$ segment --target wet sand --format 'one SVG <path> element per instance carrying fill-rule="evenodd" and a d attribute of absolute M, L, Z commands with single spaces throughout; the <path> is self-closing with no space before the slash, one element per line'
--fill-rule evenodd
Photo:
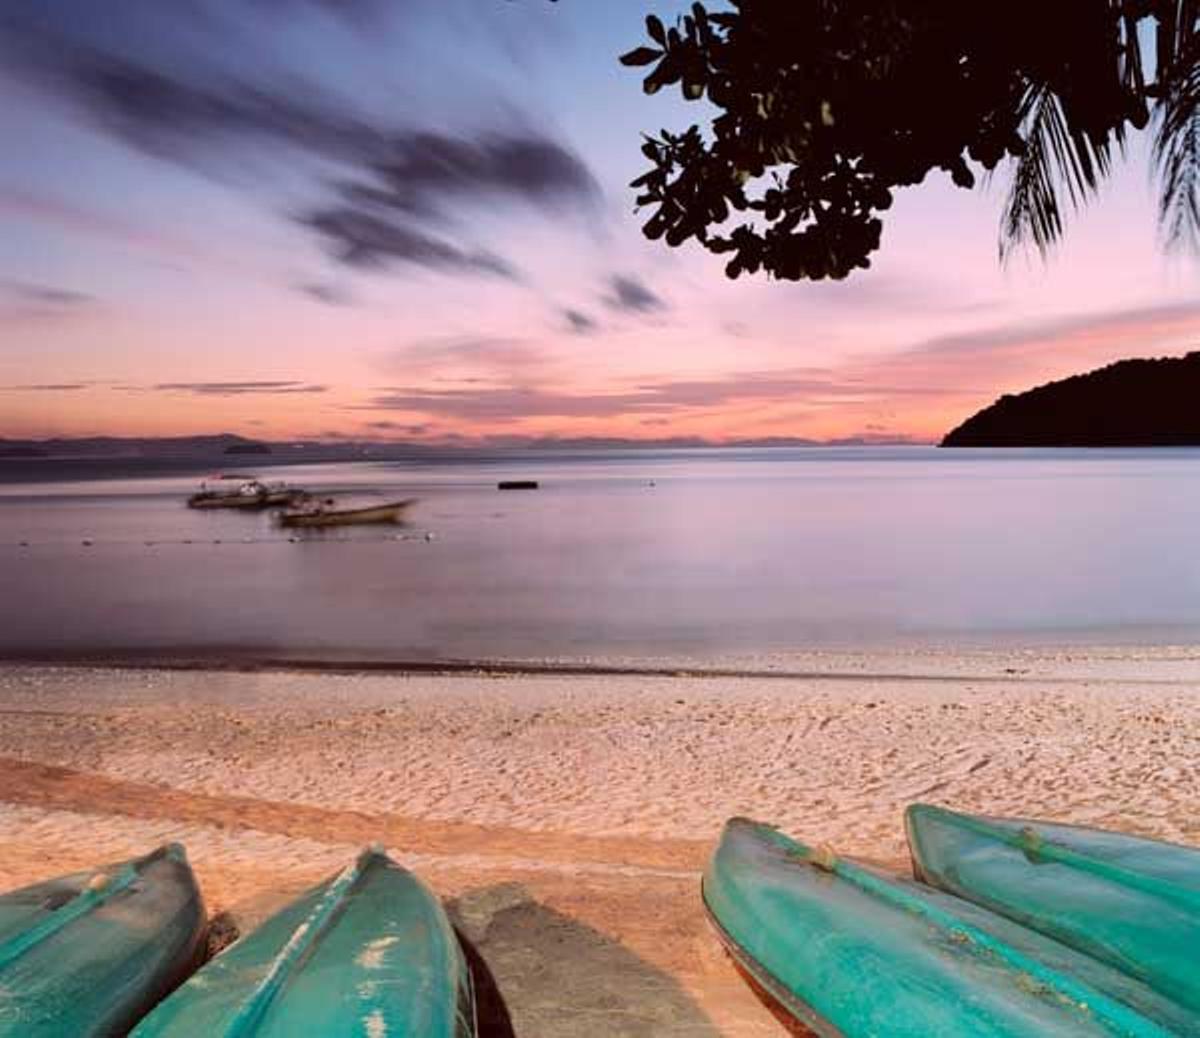
<path fill-rule="evenodd" d="M 1067 652 L 826 654 L 721 662 L 719 675 L 669 660 L 637 673 L 487 672 L 369 674 L 22 665 L 0 669 L 0 889 L 141 852 L 167 839 L 185 842 L 211 912 L 244 928 L 345 863 L 365 843 L 381 841 L 447 899 L 457 923 L 492 975 L 500 997 L 490 1001 L 489 1034 L 526 1036 L 777 1035 L 786 1032 L 735 971 L 706 926 L 698 896 L 699 874 L 722 820 L 736 813 L 772 821 L 798 836 L 898 869 L 906 864 L 900 811 L 916 798 L 974 811 L 1049 817 L 1200 844 L 1200 652 L 1191 649 L 1093 650 Z"/>

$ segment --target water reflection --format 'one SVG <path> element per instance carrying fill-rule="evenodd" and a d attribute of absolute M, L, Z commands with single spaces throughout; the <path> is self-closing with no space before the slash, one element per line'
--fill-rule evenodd
<path fill-rule="evenodd" d="M 0 556 L 6 621 L 0 628 L 0 651 L 154 647 L 405 657 L 757 652 L 865 642 L 1043 640 L 1173 641 L 1200 634 L 1200 559 L 1192 546 L 1200 515 L 1199 451 L 963 452 L 891 449 L 656 452 L 575 457 L 522 455 L 437 465 L 353 464 L 288 468 L 286 479 L 327 493 L 420 498 L 404 525 L 281 530 L 267 513 L 197 512 L 182 505 L 195 480 L 188 476 L 0 485 Z M 517 494 L 495 490 L 500 478 L 537 478 L 542 489 Z"/>

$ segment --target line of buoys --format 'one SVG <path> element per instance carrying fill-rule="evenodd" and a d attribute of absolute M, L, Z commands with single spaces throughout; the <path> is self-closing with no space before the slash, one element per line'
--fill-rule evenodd
<path fill-rule="evenodd" d="M 296 543 L 331 544 L 354 544 L 379 543 L 391 541 L 432 543 L 438 537 L 433 531 L 408 533 L 366 538 L 318 536 L 314 537 L 289 536 L 285 538 L 244 538 L 239 541 L 216 539 L 210 541 L 190 539 L 174 540 L 146 540 L 140 543 L 146 547 L 189 545 L 238 545 Z M 24 549 L 43 546 L 62 546 L 61 542 L 35 542 L 27 540 L 21 540 L 16 542 L 0 543 L 0 547 L 16 547 Z M 129 544 L 137 542 L 119 540 L 107 541 L 86 537 L 77 542 L 84 547 Z"/>

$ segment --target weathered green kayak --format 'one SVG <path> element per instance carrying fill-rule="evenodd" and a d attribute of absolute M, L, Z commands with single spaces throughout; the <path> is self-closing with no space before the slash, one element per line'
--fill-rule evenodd
<path fill-rule="evenodd" d="M 1198 1034 L 1195 1016 L 1144 985 L 1053 940 L 958 898 L 807 848 L 766 826 L 740 818 L 729 821 L 703 879 L 703 900 L 725 944 L 750 975 L 789 1012 L 820 1035 L 850 1038 L 1011 1038 L 1105 1036 L 1144 1038 Z"/>
<path fill-rule="evenodd" d="M 1025 820 L 976 817 L 926 805 L 911 805 L 905 816 L 916 878 L 1022 923 L 1137 978 L 1195 1013 L 1194 1033 L 1200 1034 L 1200 850 L 1107 831 Z"/>
<path fill-rule="evenodd" d="M 89 1038 L 122 1034 L 194 968 L 205 923 L 202 901 L 182 847 L 170 844 L 143 858 L 26 887 L 0 897 L 0 1037 L 15 1038 Z"/>
<path fill-rule="evenodd" d="M 454 932 L 436 897 L 413 875 L 379 852 L 366 850 L 354 864 L 294 902 L 211 961 L 148 1016 L 130 1037 L 169 1036 L 173 1038 L 293 1038 L 305 1035 L 381 1038 L 466 1038 L 475 1034 L 474 998 L 469 972 Z"/>

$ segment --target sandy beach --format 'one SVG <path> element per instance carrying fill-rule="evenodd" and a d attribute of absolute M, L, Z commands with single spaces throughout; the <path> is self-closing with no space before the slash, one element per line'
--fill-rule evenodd
<path fill-rule="evenodd" d="M 734 813 L 771 821 L 804 839 L 901 870 L 906 865 L 900 813 L 914 799 L 975 811 L 1040 816 L 1200 844 L 1200 649 L 1181 649 L 823 654 L 725 662 L 717 675 L 666 661 L 659 673 L 572 672 L 336 673 L 22 665 L 0 670 L 0 889 L 141 852 L 167 839 L 185 843 L 212 915 L 243 929 L 342 865 L 365 843 L 382 842 L 445 897 L 461 930 L 486 964 L 503 1003 L 489 999 L 487 1033 L 539 1036 L 765 1036 L 786 1033 L 733 969 L 707 927 L 697 892 L 700 872 L 721 822 Z"/>

